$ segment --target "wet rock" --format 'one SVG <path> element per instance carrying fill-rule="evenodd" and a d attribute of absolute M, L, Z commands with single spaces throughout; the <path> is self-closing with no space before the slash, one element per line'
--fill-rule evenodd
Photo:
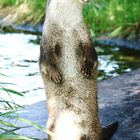
<path fill-rule="evenodd" d="M 117 37 L 119 38 L 115 37 L 117 38 L 111 38 L 113 39 L 109 38 L 100 37 L 102 38 L 98 38 L 95 42 L 95 45 L 99 45 L 110 46 L 115 46 L 119 47 L 124 48 L 132 49 L 140 51 L 140 40 L 136 39 L 137 38 L 133 39 L 125 39 L 121 38 Z"/>
<path fill-rule="evenodd" d="M 108 79 L 103 81 L 99 83 L 99 108 L 100 106 L 99 112 L 102 125 L 105 126 L 113 122 L 118 121 L 119 123 L 119 127 L 117 131 L 113 137 L 112 140 L 139 140 L 140 136 L 140 69 L 139 69 L 132 72 L 113 78 Z M 27 106 L 25 108 L 22 113 L 19 114 L 20 116 L 29 120 L 37 123 L 41 125 L 41 126 L 45 126 L 47 118 L 47 112 L 46 105 L 45 101 L 41 101 L 41 102 Z M 20 130 L 16 131 L 20 134 L 24 134 L 24 135 L 40 139 L 46 138 L 47 137 L 45 133 L 33 127 L 29 127 L 31 128 L 24 128 Z M 27 124 L 19 122 L 17 124 L 20 126 L 27 126 Z"/>
<path fill-rule="evenodd" d="M 97 38 L 95 41 L 95 45 L 114 46 L 120 47 L 123 48 L 127 48 L 131 49 L 138 50 L 140 51 L 140 39 L 138 37 L 134 36 L 133 37 L 125 38 L 118 37 L 112 38 L 107 38 L 103 36 L 104 37 Z M 41 25 L 32 25 L 28 24 L 18 25 L 14 24 L 6 26 L 5 27 L 3 23 L 2 25 L 0 21 L 0 28 L 1 26 L 2 30 L 6 31 L 15 32 L 22 32 L 26 33 L 35 34 L 41 35 L 42 33 L 42 31 L 43 25 L 39 24 Z M 131 36 L 131 34 L 129 35 Z"/>
<path fill-rule="evenodd" d="M 3 31 L 12 32 L 24 32 L 25 33 L 39 35 L 37 34 L 41 35 L 42 31 L 42 25 L 31 25 L 27 24 L 19 25 L 14 24 L 6 26 L 5 27 L 2 23 L 2 26 L 0 23 L 0 27 L 1 27 Z"/>
<path fill-rule="evenodd" d="M 118 121 L 119 122 L 119 126 L 118 130 L 114 136 L 112 140 L 139 140 L 140 136 L 140 111 L 140 69 L 135 71 L 122 75 L 118 77 L 109 79 L 99 83 L 99 97 L 100 113 L 101 121 L 103 125 L 106 125 L 114 121 Z"/>
<path fill-rule="evenodd" d="M 20 110 L 18 114 L 19 116 L 20 117 L 26 119 L 39 125 L 43 127 L 47 126 L 46 125 L 46 121 L 48 117 L 48 115 L 45 101 L 40 101 L 42 102 L 39 102 L 35 104 L 29 105 L 24 108 L 24 110 Z M 26 127 L 16 131 L 18 134 L 21 134 L 25 136 L 33 138 L 42 139 L 47 137 L 47 134 L 36 128 L 25 122 L 19 121 L 17 120 L 16 124 L 19 126 L 24 126 Z M 43 90 L 42 91 L 43 93 Z"/>

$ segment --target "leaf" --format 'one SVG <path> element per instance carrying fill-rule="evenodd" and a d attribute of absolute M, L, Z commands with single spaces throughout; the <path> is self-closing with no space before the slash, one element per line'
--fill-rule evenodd
<path fill-rule="evenodd" d="M 118 35 L 122 29 L 121 25 L 120 27 L 117 28 L 109 34 L 109 37 L 114 37 Z"/>
<path fill-rule="evenodd" d="M 8 111 L 4 113 L 0 112 L 0 116 L 4 116 L 9 117 L 9 116 L 17 113 L 16 111 Z"/>
<path fill-rule="evenodd" d="M 16 85 L 16 84 L 5 82 L 0 82 L 0 85 Z"/>
<path fill-rule="evenodd" d="M 0 76 L 10 77 L 10 76 L 0 73 Z"/>
<path fill-rule="evenodd" d="M 1 120 L 0 119 L 0 124 L 1 124 L 8 127 L 12 127 L 16 128 L 17 126 L 11 123 Z"/>
<path fill-rule="evenodd" d="M 56 135 L 55 134 L 47 129 L 41 126 L 36 123 L 30 121 L 23 118 L 18 117 L 17 119 L 21 121 L 25 122 L 31 125 L 44 132 L 52 136 Z"/>
<path fill-rule="evenodd" d="M 0 100 L 0 103 L 5 103 L 10 107 L 8 108 L 13 109 L 13 105 L 12 107 L 13 104 L 15 108 L 16 107 L 22 108 L 24 107 L 20 105 L 14 102 L 13 102 L 6 100 Z"/>
<path fill-rule="evenodd" d="M 25 96 L 23 94 L 14 90 L 6 88 L 0 88 L 1 91 L 6 91 L 6 92 L 15 94 L 21 96 Z"/>
<path fill-rule="evenodd" d="M 22 136 L 15 134 L 0 134 L 0 139 L 3 140 L 7 140 L 5 139 L 10 140 L 33 140 L 33 139 L 23 136 Z"/>

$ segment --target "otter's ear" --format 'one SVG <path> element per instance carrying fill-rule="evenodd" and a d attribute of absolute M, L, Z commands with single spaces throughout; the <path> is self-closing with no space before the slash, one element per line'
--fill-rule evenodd
<path fill-rule="evenodd" d="M 88 138 L 87 135 L 83 135 L 80 139 L 81 140 L 89 140 L 89 136 Z"/>

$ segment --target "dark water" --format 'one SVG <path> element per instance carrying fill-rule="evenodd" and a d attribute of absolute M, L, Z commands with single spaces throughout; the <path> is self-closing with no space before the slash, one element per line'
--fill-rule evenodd
<path fill-rule="evenodd" d="M 39 73 L 38 63 L 39 51 L 39 44 L 35 44 L 39 42 L 39 41 L 37 36 L 33 35 L 22 34 L 16 33 L 8 33 L 4 34 L 0 34 L 0 73 L 2 73 L 11 76 L 9 77 L 0 76 L 0 82 L 10 82 L 16 84 L 14 85 L 8 85 L 8 88 L 11 88 L 19 91 L 26 94 L 25 95 L 24 101 L 22 97 L 12 96 L 13 99 L 16 98 L 16 101 L 21 104 L 31 104 L 39 101 L 45 99 L 45 95 L 44 93 L 43 86 L 40 74 Z M 99 59 L 99 73 L 98 80 L 102 80 L 107 78 L 109 77 L 113 77 L 125 72 L 128 72 L 132 70 L 140 67 L 140 52 L 135 52 L 131 50 L 123 50 L 118 48 L 97 46 L 96 49 L 98 53 Z M 6 99 L 10 98 L 10 97 L 4 94 L 2 95 L 1 93 L 1 98 L 6 98 Z"/>
<path fill-rule="evenodd" d="M 120 74 L 128 72 L 138 68 L 140 68 L 140 51 L 135 51 L 131 49 L 122 48 L 106 46 L 96 46 L 99 58 L 99 71 L 98 80 L 101 80 L 106 79 L 110 77 L 114 77 L 120 75 Z"/>

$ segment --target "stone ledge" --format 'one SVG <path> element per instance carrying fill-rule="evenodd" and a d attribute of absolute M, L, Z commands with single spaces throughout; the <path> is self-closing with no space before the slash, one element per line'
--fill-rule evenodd
<path fill-rule="evenodd" d="M 140 73 L 140 69 L 133 71 L 126 74 L 121 75 L 117 77 L 108 79 L 103 81 L 98 84 L 99 88 L 99 104 L 100 118 L 103 125 L 104 126 L 109 124 L 115 121 L 119 121 L 119 127 L 116 133 L 112 139 L 113 140 L 138 140 L 140 137 L 140 125 L 139 127 L 140 121 Z M 47 118 L 47 111 L 45 103 L 45 101 L 41 101 L 41 102 L 28 106 L 25 107 L 24 112 L 19 115 L 24 118 L 37 123 L 41 125 L 41 126 L 45 126 Z M 46 137 L 46 134 L 32 127 L 28 127 L 30 128 L 26 128 L 16 131 L 19 133 L 27 136 L 34 137 L 39 138 L 37 139 L 42 139 Z M 17 123 L 21 126 L 23 126 L 26 124 L 19 122 L 21 123 Z"/>
<path fill-rule="evenodd" d="M 111 38 L 107 38 L 103 36 L 101 37 L 96 39 L 95 41 L 95 45 L 110 46 L 115 46 L 123 48 L 127 48 L 140 51 L 140 39 L 135 37 L 131 39 L 124 39 L 119 37 Z M 17 25 L 15 24 L 4 26 L 3 22 L 2 24 L 0 19 L 0 27 L 1 27 L 3 31 L 18 32 L 22 32 L 30 34 L 35 34 L 40 35 L 42 34 L 42 30 L 43 26 L 41 24 L 39 25 L 29 25 L 31 24 Z"/>
<path fill-rule="evenodd" d="M 139 40 L 135 38 L 128 40 L 129 39 L 124 39 L 119 37 L 111 38 L 106 38 L 102 37 L 95 40 L 95 45 L 110 46 L 116 46 L 122 48 L 126 48 L 140 51 L 140 40 Z"/>

